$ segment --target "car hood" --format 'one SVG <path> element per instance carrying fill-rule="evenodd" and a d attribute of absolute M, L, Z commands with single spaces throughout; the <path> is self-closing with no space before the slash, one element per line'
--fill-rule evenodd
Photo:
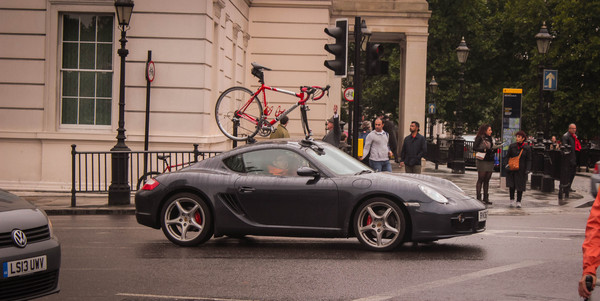
<path fill-rule="evenodd" d="M 394 183 L 402 182 L 402 187 L 412 186 L 416 188 L 417 185 L 421 185 L 429 187 L 435 190 L 447 198 L 456 200 L 467 199 L 471 199 L 465 192 L 449 180 L 432 176 L 420 174 L 398 173 L 374 173 L 367 176 L 373 177 L 374 180 L 386 186 L 392 184 L 387 182 L 396 182 Z M 397 185 L 387 186 L 390 187 L 397 187 Z M 413 191 L 419 191 L 417 189 Z M 408 193 L 405 190 L 404 193 Z"/>
<path fill-rule="evenodd" d="M 29 202 L 19 197 L 4 190 L 0 190 L 0 212 L 10 211 L 14 210 L 23 209 L 35 209 L 36 207 Z"/>

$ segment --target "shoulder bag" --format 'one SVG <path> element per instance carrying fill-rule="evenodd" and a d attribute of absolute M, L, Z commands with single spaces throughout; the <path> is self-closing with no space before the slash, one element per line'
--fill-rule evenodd
<path fill-rule="evenodd" d="M 518 156 L 516 157 L 509 158 L 508 164 L 509 170 L 514 171 L 518 171 L 520 167 L 519 166 L 519 161 L 523 150 L 522 148 Z"/>

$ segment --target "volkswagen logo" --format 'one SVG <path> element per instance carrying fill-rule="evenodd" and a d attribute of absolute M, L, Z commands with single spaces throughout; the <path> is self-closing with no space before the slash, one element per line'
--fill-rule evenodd
<path fill-rule="evenodd" d="M 17 246 L 21 248 L 24 248 L 27 244 L 27 238 L 25 234 L 22 230 L 17 229 L 12 231 L 12 237 L 15 244 Z"/>

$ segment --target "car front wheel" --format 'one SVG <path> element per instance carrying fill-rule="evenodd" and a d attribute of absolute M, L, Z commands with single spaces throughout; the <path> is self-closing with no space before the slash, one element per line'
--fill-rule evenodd
<path fill-rule="evenodd" d="M 207 205 L 201 198 L 196 195 L 188 193 L 182 193 L 173 196 L 164 204 L 161 214 L 161 223 L 163 232 L 170 241 L 181 246 L 194 246 L 202 243 L 211 238 L 213 233 L 212 224 L 212 215 Z"/>
<path fill-rule="evenodd" d="M 402 211 L 397 204 L 388 199 L 380 198 L 375 198 L 366 201 L 359 207 L 354 219 L 354 229 L 357 237 L 360 242 L 369 249 L 377 251 L 388 251 L 393 249 L 402 243 L 405 231 L 405 218 Z"/>

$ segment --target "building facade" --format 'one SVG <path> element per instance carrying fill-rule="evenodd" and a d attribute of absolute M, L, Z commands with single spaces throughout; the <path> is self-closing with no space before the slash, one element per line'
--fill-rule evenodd
<path fill-rule="evenodd" d="M 322 46 L 331 42 L 322 30 L 341 18 L 348 18 L 352 31 L 355 16 L 362 16 L 373 33 L 371 41 L 399 43 L 403 52 L 399 98 L 400 111 L 399 130 L 402 137 L 407 131 L 411 120 L 424 121 L 426 75 L 427 31 L 430 14 L 426 0 L 347 1 L 293 0 L 136 0 L 127 34 L 125 113 L 126 145 L 133 150 L 142 150 L 144 142 L 147 92 L 146 67 L 149 50 L 156 69 L 150 92 L 149 139 L 150 150 L 190 150 L 193 143 L 199 144 L 201 150 L 225 150 L 231 148 L 231 142 L 221 134 L 214 120 L 214 105 L 220 93 L 229 87 L 239 85 L 254 89 L 259 83 L 250 73 L 252 61 L 273 69 L 264 74 L 269 85 L 293 91 L 302 85 L 333 86 L 329 97 L 310 104 L 309 121 L 317 139 L 324 135 L 324 121 L 332 115 L 333 105 L 342 102 L 341 80 L 322 65 L 329 56 Z M 71 145 L 76 144 L 79 151 L 108 151 L 115 145 L 118 114 L 120 59 L 118 55 L 120 33 L 113 0 L 0 0 L 0 78 L 0 187 L 10 190 L 69 191 L 71 179 Z M 302 137 L 299 109 L 290 114 L 289 130 L 293 137 Z M 296 99 L 275 94 L 269 98 L 270 106 L 290 107 Z"/>

